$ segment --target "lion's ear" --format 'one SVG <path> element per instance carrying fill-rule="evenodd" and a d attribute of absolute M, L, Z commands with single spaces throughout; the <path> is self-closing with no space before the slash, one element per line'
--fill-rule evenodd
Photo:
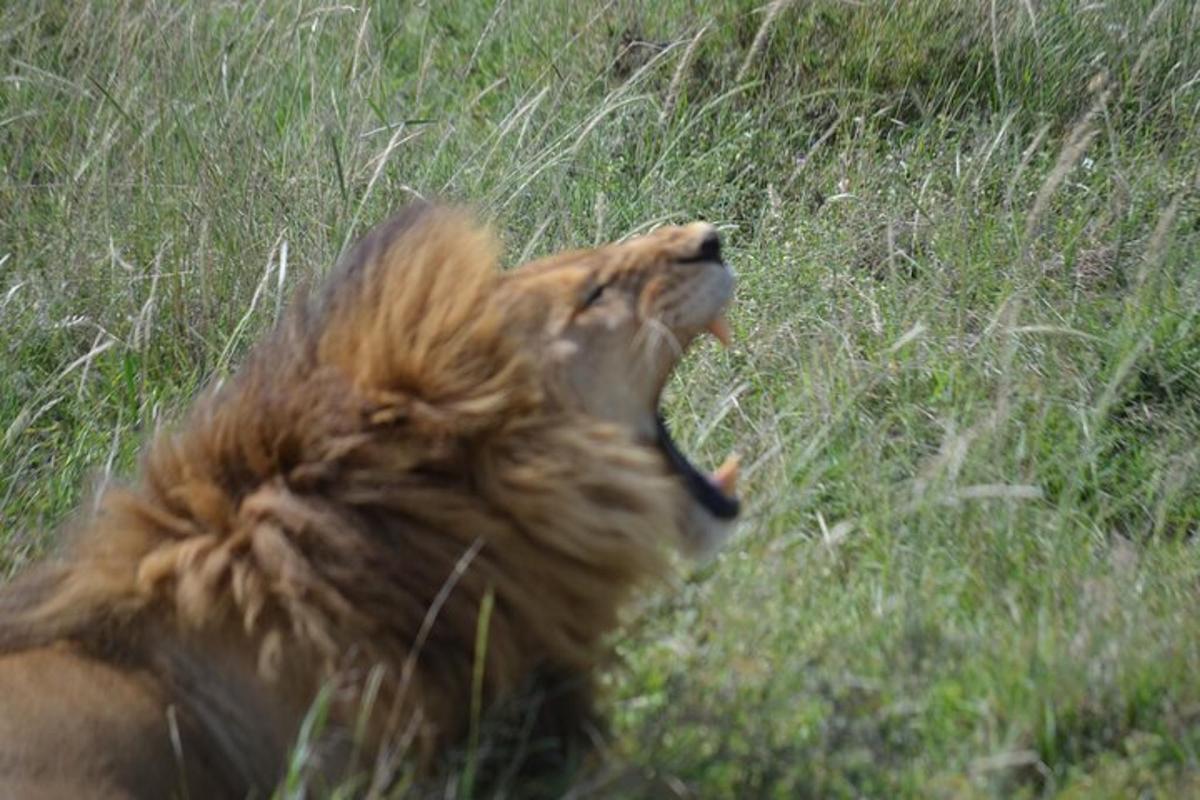
<path fill-rule="evenodd" d="M 391 218 L 367 234 L 343 259 L 319 303 L 317 350 L 319 362 L 336 366 L 365 396 L 405 398 L 436 412 L 441 424 L 459 428 L 477 428 L 514 411 L 514 405 L 537 403 L 532 367 L 505 322 L 504 312 L 496 297 L 500 246 L 494 234 L 460 209 L 420 205 Z"/>

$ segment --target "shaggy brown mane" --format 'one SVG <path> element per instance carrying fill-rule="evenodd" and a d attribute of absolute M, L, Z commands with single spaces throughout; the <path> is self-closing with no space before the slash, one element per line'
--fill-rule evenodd
<path fill-rule="evenodd" d="M 334 682 L 330 719 L 370 757 L 386 750 L 425 765 L 466 730 L 475 664 L 482 658 L 483 698 L 489 704 L 510 694 L 533 673 L 587 676 L 605 653 L 603 645 L 632 589 L 663 569 L 664 532 L 679 528 L 680 487 L 656 449 L 634 445 L 622 429 L 568 407 L 547 380 L 535 349 L 542 312 L 497 269 L 497 241 L 459 212 L 419 206 L 377 228 L 348 253 L 321 293 L 297 301 L 277 329 L 252 351 L 238 375 L 204 395 L 178 428 L 158 433 L 143 456 L 138 482 L 106 491 L 59 556 L 31 570 L 0 592 L 0 693 L 28 659 L 76 659 L 62 673 L 64 692 L 79 692 L 81 706 L 103 702 L 86 694 L 92 670 L 119 670 L 118 683 L 140 674 L 157 700 L 144 725 L 157 730 L 156 708 L 171 707 L 175 759 L 191 788 L 218 796 L 270 792 L 299 723 L 321 686 Z M 584 678 L 571 699 L 563 726 L 575 729 L 587 719 L 589 686 Z M 492 604 L 484 653 L 474 652 L 484 600 Z M 134 766 L 126 783 L 142 797 L 153 771 Z M 331 776 L 350 768 L 346 751 L 328 751 Z M 0 720 L 0 768 L 12 755 Z"/>

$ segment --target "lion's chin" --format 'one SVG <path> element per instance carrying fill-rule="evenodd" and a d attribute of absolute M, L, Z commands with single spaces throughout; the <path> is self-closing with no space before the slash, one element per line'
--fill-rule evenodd
<path fill-rule="evenodd" d="M 683 554 L 699 562 L 707 561 L 716 554 L 733 534 L 737 525 L 737 519 L 724 520 L 715 517 L 697 503 L 691 501 L 685 511 L 681 544 L 680 550 Z"/>

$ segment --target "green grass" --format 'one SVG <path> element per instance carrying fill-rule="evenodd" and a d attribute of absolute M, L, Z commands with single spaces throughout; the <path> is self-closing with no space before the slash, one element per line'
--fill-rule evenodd
<path fill-rule="evenodd" d="M 660 222 L 704 218 L 719 224 L 741 279 L 732 352 L 701 347 L 681 370 L 670 395 L 678 436 L 707 464 L 735 445 L 744 455 L 749 512 L 739 537 L 719 559 L 648 599 L 618 646 L 626 664 L 611 675 L 610 709 L 626 774 L 594 794 L 723 797 L 1178 797 L 1200 793 L 1200 21 L 1200 6 L 1187 0 L 1046 0 L 847 2 L 531 2 L 344 5 L 266 0 L 259 3 L 10 3 L 0 7 L 0 571 L 12 571 L 53 544 L 52 531 L 95 481 L 130 472 L 139 443 L 207 381 L 230 370 L 298 282 L 325 272 L 348 241 L 416 194 L 470 201 L 499 224 L 512 259 L 618 238 Z"/>

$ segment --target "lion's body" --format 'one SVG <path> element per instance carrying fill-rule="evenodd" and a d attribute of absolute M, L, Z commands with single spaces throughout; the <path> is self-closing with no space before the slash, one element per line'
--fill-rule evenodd
<path fill-rule="evenodd" d="M 539 673 L 579 677 L 557 733 L 569 734 L 588 721 L 589 675 L 631 589 L 662 568 L 663 531 L 679 527 L 681 489 L 656 455 L 613 426 L 573 412 L 548 392 L 528 336 L 542 322 L 521 307 L 525 290 L 508 290 L 492 239 L 453 213 L 417 211 L 376 231 L 352 252 L 326 290 L 310 301 L 301 300 L 278 330 L 254 351 L 237 377 L 203 397 L 178 431 L 161 433 L 147 450 L 138 482 L 105 492 L 58 557 L 16 579 L 0 597 L 0 795 L 28 797 L 239 797 L 270 794 L 313 700 L 324 687 L 332 690 L 317 762 L 330 781 L 390 754 L 425 767 L 468 726 L 474 691 L 490 706 Z"/>
<path fill-rule="evenodd" d="M 251 789 L 269 788 L 277 778 L 277 766 L 292 743 L 286 727 L 259 712 L 277 713 L 278 705 L 268 708 L 259 695 L 238 691 L 236 684 L 218 675 L 194 675 L 203 685 L 171 685 L 173 677 L 138 661 L 91 655 L 74 646 L 61 643 L 0 657 L 0 696 L 5 698 L 0 720 L 0 786 L 5 797 L 24 798 L 246 797 Z M 211 653 L 201 663 L 211 666 Z"/>
<path fill-rule="evenodd" d="M 78 650 L 64 645 L 36 648 L 0 658 L 0 694 L 4 699 L 0 723 L 0 738 L 5 744 L 0 766 L 5 796 L 20 798 L 98 797 L 107 799 L 132 796 L 135 790 L 156 790 L 168 798 L 177 788 L 163 693 L 155 680 L 141 672 L 84 657 Z"/>

